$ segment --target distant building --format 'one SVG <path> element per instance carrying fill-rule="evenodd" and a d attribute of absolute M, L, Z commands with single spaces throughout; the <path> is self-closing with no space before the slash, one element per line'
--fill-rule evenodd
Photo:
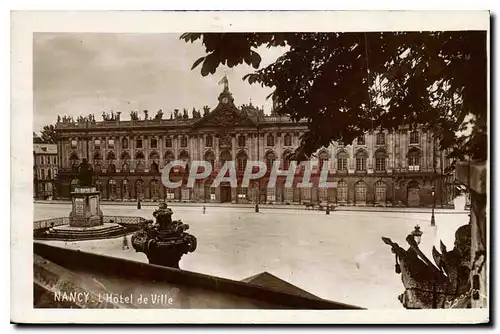
<path fill-rule="evenodd" d="M 303 172 L 298 168 L 294 188 L 284 188 L 284 179 L 279 179 L 275 187 L 267 188 L 269 170 L 260 183 L 254 181 L 249 188 L 240 187 L 240 183 L 247 160 L 261 160 L 271 167 L 274 160 L 282 160 L 282 168 L 288 168 L 287 154 L 299 146 L 300 137 L 307 129 L 306 123 L 294 123 L 287 117 L 279 116 L 273 113 L 265 116 L 262 110 L 251 105 L 235 106 L 232 95 L 227 88 L 220 95 L 215 109 L 203 117 L 168 119 L 154 118 L 128 121 L 120 121 L 120 115 L 98 122 L 82 119 L 76 122 L 66 119 L 56 125 L 58 152 L 60 167 L 58 182 L 58 195 L 69 198 L 72 187 L 78 183 L 76 169 L 82 158 L 87 158 L 96 172 L 96 184 L 105 200 L 152 200 L 243 203 L 254 203 L 259 195 L 259 203 L 289 203 L 328 202 L 340 205 L 381 206 L 401 205 L 414 207 L 431 205 L 435 202 L 438 207 L 453 205 L 452 176 L 445 176 L 443 172 L 449 163 L 444 154 L 439 151 L 431 133 L 419 129 L 414 131 L 404 128 L 394 131 L 371 131 L 348 145 L 335 143 L 318 151 L 314 159 L 321 165 L 328 162 L 329 170 L 328 182 L 337 182 L 337 188 L 301 188 L 295 187 Z M 165 188 L 161 181 L 161 170 L 169 161 L 176 160 L 205 160 L 210 162 L 214 169 L 211 177 L 195 184 L 194 188 L 183 187 L 175 189 Z M 228 183 L 216 188 L 210 186 L 217 172 L 226 160 L 235 160 L 238 173 L 238 187 L 232 189 Z M 189 170 L 179 168 L 170 175 L 172 180 L 185 180 Z M 312 175 L 313 180 L 319 179 L 319 168 Z M 435 198 L 431 195 L 435 187 Z"/>
<path fill-rule="evenodd" d="M 39 199 L 52 199 L 54 195 L 55 183 L 58 170 L 58 159 L 57 144 L 33 144 L 34 170 L 34 198 Z"/>

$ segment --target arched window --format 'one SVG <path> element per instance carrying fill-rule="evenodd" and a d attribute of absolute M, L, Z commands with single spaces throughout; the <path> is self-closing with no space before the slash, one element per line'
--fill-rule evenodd
<path fill-rule="evenodd" d="M 207 135 L 205 139 L 205 146 L 208 147 L 213 147 L 213 137 L 211 135 Z"/>
<path fill-rule="evenodd" d="M 172 138 L 170 137 L 165 137 L 165 147 L 167 148 L 171 148 L 172 146 Z"/>
<path fill-rule="evenodd" d="M 144 160 L 145 158 L 144 153 L 142 151 L 138 151 L 135 156 L 135 160 Z"/>
<path fill-rule="evenodd" d="M 420 140 L 419 132 L 415 130 L 410 132 L 410 144 L 417 144 L 421 141 Z"/>
<path fill-rule="evenodd" d="M 184 150 L 180 152 L 179 156 L 179 160 L 183 161 L 185 164 L 183 168 L 182 166 L 183 170 L 189 170 L 189 162 L 190 158 L 188 152 L 185 150 Z"/>
<path fill-rule="evenodd" d="M 286 135 L 285 133 L 284 140 L 284 146 L 292 146 L 292 139 L 291 135 L 287 133 Z"/>
<path fill-rule="evenodd" d="M 130 190 L 129 183 L 127 179 L 124 179 L 122 183 L 122 195 L 124 199 L 126 199 L 130 198 Z"/>
<path fill-rule="evenodd" d="M 127 138 L 123 138 L 122 141 L 122 148 L 124 149 L 128 149 L 128 140 Z"/>
<path fill-rule="evenodd" d="M 381 149 L 379 150 L 377 150 L 375 154 L 375 170 L 378 171 L 385 171 L 386 169 L 386 154 L 385 150 Z"/>
<path fill-rule="evenodd" d="M 157 180 L 156 179 L 152 179 L 150 183 L 150 195 L 151 199 L 158 199 L 159 197 L 159 184 Z"/>
<path fill-rule="evenodd" d="M 340 202 L 347 202 L 348 196 L 348 184 L 344 181 L 339 181 L 337 185 L 337 201 Z"/>
<path fill-rule="evenodd" d="M 138 173 L 143 172 L 144 170 L 144 162 L 140 160 L 139 159 L 136 163 L 135 172 Z"/>
<path fill-rule="evenodd" d="M 130 160 L 131 158 L 129 153 L 125 151 L 121 154 L 120 159 L 123 160 Z"/>
<path fill-rule="evenodd" d="M 225 150 L 221 152 L 220 157 L 220 162 L 222 167 L 226 162 L 226 161 L 230 161 L 232 160 L 232 156 L 230 152 L 226 150 Z"/>
<path fill-rule="evenodd" d="M 376 139 L 376 145 L 385 145 L 385 133 L 381 132 L 380 132 L 378 134 L 377 132 Z"/>
<path fill-rule="evenodd" d="M 130 164 L 128 160 L 125 160 L 122 164 L 121 171 L 125 172 L 129 172 L 130 168 L 130 166 L 129 168 Z"/>
<path fill-rule="evenodd" d="M 274 140 L 274 136 L 271 134 L 270 133 L 267 137 L 267 146 L 274 146 L 275 144 Z"/>
<path fill-rule="evenodd" d="M 108 152 L 107 156 L 107 160 L 115 160 L 116 158 L 115 153 L 111 151 L 109 152 Z"/>
<path fill-rule="evenodd" d="M 273 151 L 268 151 L 265 156 L 266 163 L 267 169 L 268 173 L 269 172 L 272 170 L 275 159 L 276 161 L 276 157 Z"/>
<path fill-rule="evenodd" d="M 290 166 L 290 163 L 293 151 L 287 150 L 283 153 L 282 160 L 283 158 L 283 170 L 288 170 Z"/>
<path fill-rule="evenodd" d="M 237 156 L 237 168 L 238 172 L 244 172 L 246 167 L 247 161 L 247 155 L 244 151 L 240 151 Z"/>
<path fill-rule="evenodd" d="M 366 163 L 367 153 L 363 150 L 361 150 L 356 153 L 356 170 L 359 171 L 366 171 Z"/>
<path fill-rule="evenodd" d="M 319 164 L 318 167 L 321 172 L 322 169 L 326 162 L 327 165 L 325 166 L 329 166 L 328 165 L 329 156 L 327 151 L 321 151 L 318 156 L 318 160 Z"/>
<path fill-rule="evenodd" d="M 186 136 L 182 136 L 180 142 L 180 146 L 183 147 L 187 147 L 187 138 Z"/>
<path fill-rule="evenodd" d="M 205 154 L 204 159 L 210 163 L 212 167 L 212 172 L 215 168 L 215 154 L 210 150 L 208 150 Z"/>
<path fill-rule="evenodd" d="M 136 193 L 137 199 L 143 199 L 144 197 L 144 193 L 143 180 L 140 179 L 136 181 Z"/>
<path fill-rule="evenodd" d="M 159 160 L 159 156 L 158 152 L 154 151 L 152 151 L 149 156 L 149 159 L 152 160 Z"/>
<path fill-rule="evenodd" d="M 108 165 L 107 172 L 108 173 L 114 173 L 116 172 L 116 168 L 115 164 L 111 163 Z"/>
<path fill-rule="evenodd" d="M 116 181 L 113 179 L 109 179 L 108 184 L 109 193 L 109 197 L 116 197 Z"/>
<path fill-rule="evenodd" d="M 410 207 L 418 207 L 420 204 L 420 187 L 419 183 L 415 181 L 411 181 L 408 185 L 407 194 L 407 205 Z"/>
<path fill-rule="evenodd" d="M 151 164 L 150 168 L 150 172 L 155 173 L 159 173 L 159 166 L 157 162 L 153 161 Z"/>
<path fill-rule="evenodd" d="M 420 169 L 420 155 L 421 157 L 420 150 L 419 150 L 415 148 L 410 150 L 408 154 L 408 162 L 409 170 L 412 171 L 419 171 Z"/>
<path fill-rule="evenodd" d="M 179 156 L 179 160 L 188 161 L 189 159 L 189 155 L 187 151 L 184 150 L 180 152 Z"/>
<path fill-rule="evenodd" d="M 384 182 L 380 181 L 375 184 L 375 202 L 378 204 L 385 204 L 386 200 L 386 185 Z"/>
<path fill-rule="evenodd" d="M 355 200 L 357 203 L 362 202 L 366 202 L 366 198 L 367 188 L 366 184 L 362 181 L 360 181 L 355 184 Z"/>
<path fill-rule="evenodd" d="M 164 161 L 165 165 L 169 163 L 170 162 L 175 160 L 174 154 L 170 151 L 166 151 L 164 154 Z"/>
<path fill-rule="evenodd" d="M 337 155 L 337 170 L 340 171 L 347 171 L 347 165 L 349 156 L 347 152 L 343 151 L 340 151 Z"/>

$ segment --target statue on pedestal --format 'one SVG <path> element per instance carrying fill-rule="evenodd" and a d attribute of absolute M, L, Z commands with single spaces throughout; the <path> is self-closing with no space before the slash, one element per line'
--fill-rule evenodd
<path fill-rule="evenodd" d="M 142 229 L 134 234 L 131 239 L 132 245 L 137 252 L 142 252 L 146 254 L 150 264 L 160 265 L 175 268 L 179 268 L 179 261 L 183 255 L 195 251 L 197 246 L 197 238 L 185 231 L 189 229 L 189 225 L 183 224 L 181 220 L 172 220 L 173 211 L 167 207 L 167 203 L 160 203 L 159 208 L 153 212 L 153 216 L 156 220 L 155 224 L 152 220 L 146 221 Z"/>
<path fill-rule="evenodd" d="M 100 193 L 93 185 L 93 172 L 92 167 L 84 157 L 78 167 L 78 185 L 71 194 L 72 198 L 72 209 L 70 213 L 70 226 L 77 227 L 89 227 L 103 224 L 103 214 L 100 208 Z"/>
<path fill-rule="evenodd" d="M 92 166 L 88 163 L 86 158 L 84 158 L 78 167 L 79 181 L 79 185 L 83 187 L 88 187 L 93 186 L 93 170 Z"/>

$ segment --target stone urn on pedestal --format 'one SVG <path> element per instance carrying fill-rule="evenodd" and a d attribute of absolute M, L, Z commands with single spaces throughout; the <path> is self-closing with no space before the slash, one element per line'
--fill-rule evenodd
<path fill-rule="evenodd" d="M 197 246 L 197 238 L 185 231 L 189 229 L 189 225 L 183 224 L 181 220 L 172 220 L 173 211 L 168 208 L 166 203 L 160 203 L 159 208 L 152 214 L 156 221 L 150 220 L 146 221 L 142 229 L 134 234 L 131 239 L 133 248 L 138 252 L 142 252 L 146 254 L 150 264 L 165 266 L 175 268 L 179 268 L 179 261 L 183 255 L 195 251 Z"/>

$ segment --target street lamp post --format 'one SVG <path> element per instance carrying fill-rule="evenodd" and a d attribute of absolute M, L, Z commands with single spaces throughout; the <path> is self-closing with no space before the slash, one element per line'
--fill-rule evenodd
<path fill-rule="evenodd" d="M 431 226 L 435 226 L 435 213 L 434 215 L 435 207 L 435 188 L 433 185 L 431 192 L 433 199 L 433 203 L 431 219 Z"/>

